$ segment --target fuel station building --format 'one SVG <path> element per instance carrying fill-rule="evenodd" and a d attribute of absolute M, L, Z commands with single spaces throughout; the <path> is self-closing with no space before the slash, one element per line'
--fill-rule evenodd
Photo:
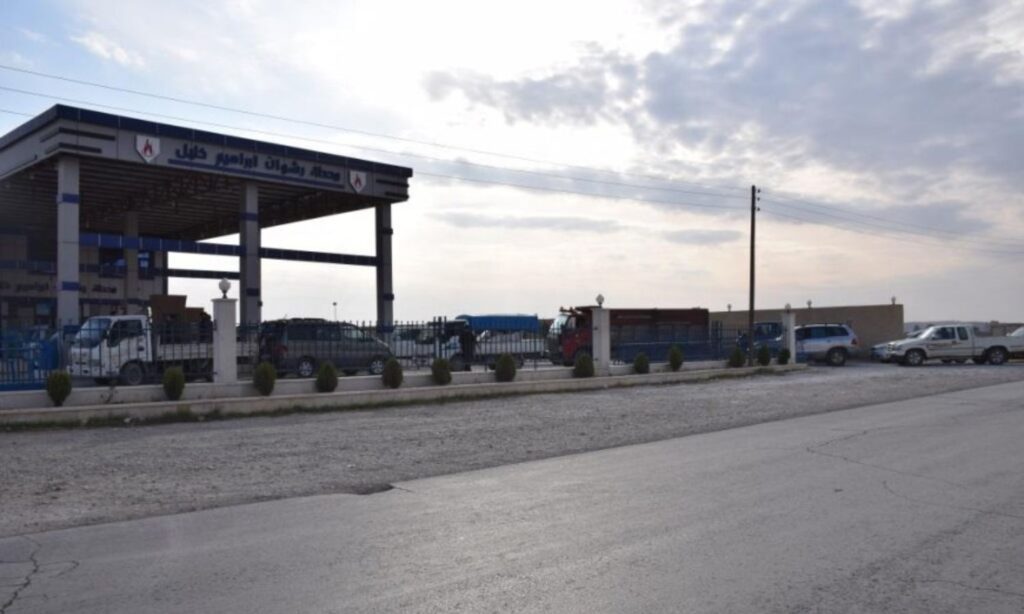
<path fill-rule="evenodd" d="M 166 294 L 169 277 L 239 279 L 240 323 L 261 322 L 262 258 L 375 267 L 377 322 L 389 326 L 393 320 L 391 204 L 407 200 L 412 169 L 66 106 L 57 105 L 0 138 L 0 324 L 4 329 L 34 325 L 75 326 L 89 316 L 117 311 L 143 313 L 151 295 Z M 370 208 L 375 210 L 375 253 L 361 255 L 272 248 L 261 245 L 263 228 Z M 238 270 L 224 271 L 168 268 L 170 252 L 238 256 Z M 202 242 L 238 232 L 241 238 L 238 246 Z"/>

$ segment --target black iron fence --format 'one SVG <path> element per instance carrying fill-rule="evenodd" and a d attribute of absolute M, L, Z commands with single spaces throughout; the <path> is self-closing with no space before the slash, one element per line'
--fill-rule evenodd
<path fill-rule="evenodd" d="M 272 363 L 281 376 L 314 377 L 319 366 L 329 361 L 340 372 L 349 376 L 361 373 L 380 374 L 387 359 L 396 358 L 406 370 L 428 369 L 437 358 L 447 359 L 454 371 L 476 368 L 492 368 L 498 356 L 510 353 L 520 366 L 542 366 L 547 355 L 544 331 L 538 320 L 533 326 L 520 325 L 514 330 L 489 329 L 483 330 L 473 328 L 469 322 L 456 319 L 436 318 L 422 321 L 401 321 L 386 326 L 370 321 L 351 322 L 316 319 L 291 319 L 266 322 L 256 326 L 239 327 L 239 375 L 248 376 L 255 365 L 264 361 Z"/>
<path fill-rule="evenodd" d="M 448 360 L 453 371 L 493 368 L 499 355 L 510 354 L 520 368 L 539 368 L 563 361 L 560 337 L 549 337 L 547 328 L 537 318 L 518 316 L 508 318 L 491 317 L 458 319 L 436 318 L 430 320 L 397 322 L 387 326 L 371 321 L 350 322 L 321 319 L 285 319 L 237 327 L 235 338 L 239 378 L 249 379 L 257 363 L 270 362 L 282 377 L 314 378 L 321 365 L 330 361 L 341 375 L 380 374 L 388 360 L 395 357 L 407 371 L 426 370 L 438 357 Z M 4 332 L 0 349 L 0 390 L 41 388 L 52 369 L 66 369 L 80 386 L 92 382 L 102 385 L 131 385 L 157 382 L 169 367 L 180 367 L 188 380 L 213 380 L 214 325 L 211 321 L 150 323 L 145 317 L 103 316 L 88 319 L 78 331 L 64 336 L 44 327 Z M 743 331 L 712 326 L 711 330 L 687 324 L 660 324 L 653 326 L 616 326 L 611 331 L 612 361 L 629 364 L 642 352 L 653 362 L 667 361 L 671 346 L 680 346 L 686 361 L 725 360 L 735 347 L 747 348 Z"/>

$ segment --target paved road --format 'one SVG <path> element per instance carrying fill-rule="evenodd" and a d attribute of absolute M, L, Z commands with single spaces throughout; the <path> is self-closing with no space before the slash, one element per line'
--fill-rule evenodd
<path fill-rule="evenodd" d="M 368 611 L 703 612 L 1024 612 L 1024 382 L 890 404 L 873 406 L 646 444 L 402 483 L 394 490 L 371 495 L 334 495 L 284 500 L 9 538 L 0 541 L 0 604 L 14 600 L 4 612 L 357 612 Z"/>

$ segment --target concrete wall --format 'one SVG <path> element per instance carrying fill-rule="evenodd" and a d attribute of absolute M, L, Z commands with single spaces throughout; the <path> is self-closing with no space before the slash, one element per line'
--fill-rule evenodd
<path fill-rule="evenodd" d="M 904 309 L 902 304 L 885 304 L 880 305 L 817 307 L 818 306 L 795 308 L 791 309 L 796 315 L 797 325 L 828 323 L 838 323 L 850 325 L 857 334 L 863 352 L 862 357 L 866 357 L 872 345 L 900 338 L 904 335 Z M 747 325 L 747 311 L 734 311 L 730 312 L 711 312 L 711 322 L 721 322 L 723 327 L 728 330 L 746 329 Z M 755 313 L 755 321 L 780 321 L 785 309 L 757 309 Z"/>

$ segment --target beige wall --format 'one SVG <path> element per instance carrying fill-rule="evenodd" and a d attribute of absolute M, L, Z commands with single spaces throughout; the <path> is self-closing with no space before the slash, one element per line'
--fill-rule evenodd
<path fill-rule="evenodd" d="M 828 323 L 838 323 L 850 325 L 857 334 L 865 358 L 872 345 L 903 337 L 904 313 L 903 304 L 887 304 L 881 305 L 793 308 L 798 325 Z M 711 322 L 721 322 L 724 329 L 745 329 L 748 322 L 747 311 L 734 311 L 730 312 L 711 312 Z M 755 321 L 780 321 L 783 309 L 755 310 Z"/>

